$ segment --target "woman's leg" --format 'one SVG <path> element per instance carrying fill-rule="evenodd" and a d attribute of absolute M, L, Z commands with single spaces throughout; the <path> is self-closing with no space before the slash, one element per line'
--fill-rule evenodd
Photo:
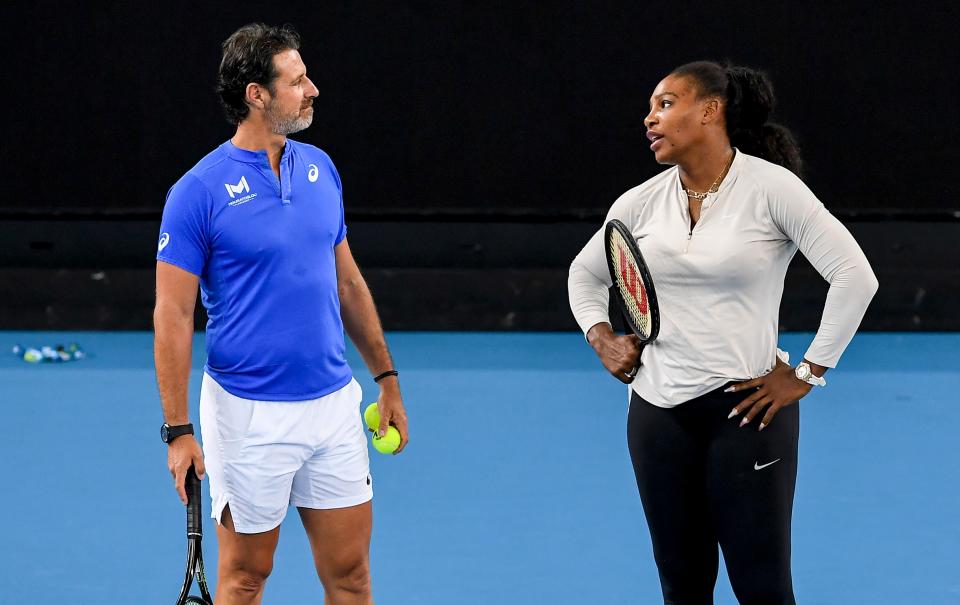
<path fill-rule="evenodd" d="M 718 396 L 722 401 L 715 411 L 715 432 L 708 454 L 708 482 L 709 504 L 733 590 L 742 605 L 793 605 L 795 601 L 792 587 L 791 564 L 791 519 L 796 478 L 799 429 L 799 405 L 795 404 L 780 410 L 770 425 L 758 432 L 759 416 L 752 424 L 739 428 L 740 418 L 726 420 L 726 415 L 743 397 L 743 393 Z"/>
<path fill-rule="evenodd" d="M 659 408 L 645 401 L 634 393 L 631 399 L 627 430 L 628 442 L 642 504 L 651 536 L 665 603 L 669 605 L 708 605 L 713 603 L 713 594 L 718 568 L 718 553 L 717 538 L 713 529 L 706 491 L 706 435 L 692 411 L 681 406 L 670 409 Z"/>

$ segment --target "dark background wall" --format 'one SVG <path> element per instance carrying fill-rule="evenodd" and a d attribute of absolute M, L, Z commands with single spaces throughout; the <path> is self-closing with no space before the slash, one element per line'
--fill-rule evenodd
<path fill-rule="evenodd" d="M 674 65 L 711 57 L 765 68 L 780 96 L 777 118 L 795 130 L 805 154 L 807 183 L 859 237 L 881 279 L 881 290 L 865 324 L 874 329 L 960 329 L 949 307 L 957 294 L 959 225 L 957 124 L 953 106 L 960 93 L 956 70 L 960 53 L 950 40 L 960 9 L 948 3 L 738 2 L 719 0 L 703 4 L 619 2 L 441 3 L 420 2 L 152 3 L 43 3 L 0 9 L 7 112 L 0 160 L 4 186 L 0 215 L 0 327 L 148 327 L 156 224 L 167 188 L 205 153 L 232 135 L 212 92 L 221 41 L 238 26 L 253 20 L 295 24 L 304 36 L 302 55 L 320 91 L 313 127 L 295 137 L 329 151 L 343 176 L 352 246 L 366 269 L 389 327 L 564 329 L 574 327 L 565 303 L 565 267 L 618 194 L 658 172 L 644 139 L 642 121 L 651 89 Z M 801 260 L 789 279 L 783 314 L 784 328 L 813 328 L 824 287 Z"/>

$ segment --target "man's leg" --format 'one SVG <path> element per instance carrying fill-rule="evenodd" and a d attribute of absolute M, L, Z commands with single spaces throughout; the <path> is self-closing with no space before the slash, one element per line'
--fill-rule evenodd
<path fill-rule="evenodd" d="M 244 399 L 229 393 L 205 373 L 201 389 L 200 415 L 206 466 L 209 479 L 212 513 L 218 521 L 217 532 L 219 543 L 217 605 L 257 604 L 261 602 L 264 584 L 272 569 L 273 556 L 279 537 L 279 527 L 288 509 L 294 475 L 313 450 L 300 435 L 308 409 L 300 402 L 266 402 Z"/>
<path fill-rule="evenodd" d="M 299 512 L 309 538 L 316 568 L 326 594 L 326 605 L 373 605 L 369 560 L 369 549 L 372 526 L 372 503 L 368 501 L 362 504 L 345 508 L 323 509 L 298 508 Z"/>
<path fill-rule="evenodd" d="M 253 534 L 244 534 L 236 533 L 228 504 L 222 512 L 221 523 L 217 525 L 217 535 L 219 543 L 218 582 L 215 598 L 215 605 L 259 605 L 262 599 L 265 582 L 272 569 L 274 553 L 278 542 L 280 530 L 279 526 L 269 531 Z"/>

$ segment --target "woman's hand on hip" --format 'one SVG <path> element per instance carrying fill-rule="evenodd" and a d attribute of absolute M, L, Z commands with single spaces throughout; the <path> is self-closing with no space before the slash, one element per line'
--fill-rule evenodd
<path fill-rule="evenodd" d="M 762 430 L 771 423 L 774 417 L 781 408 L 793 404 L 810 392 L 812 386 L 796 377 L 794 370 L 790 365 L 778 359 L 775 368 L 764 376 L 732 385 L 724 391 L 731 392 L 749 392 L 749 396 L 734 407 L 729 416 L 731 418 L 742 415 L 740 426 L 745 426 L 766 409 L 757 430 Z"/>

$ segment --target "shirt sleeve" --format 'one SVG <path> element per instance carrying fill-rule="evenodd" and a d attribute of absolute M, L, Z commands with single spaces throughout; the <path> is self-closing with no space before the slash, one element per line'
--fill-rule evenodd
<path fill-rule="evenodd" d="M 830 285 L 818 331 L 805 356 L 808 361 L 827 367 L 835 367 L 841 355 L 853 337 L 878 286 L 878 282 L 868 261 L 854 238 L 838 219 L 832 215 L 799 178 L 791 174 L 768 198 L 773 221 L 783 234 L 795 243 L 801 252 Z"/>
<path fill-rule="evenodd" d="M 607 265 L 604 249 L 604 230 L 606 222 L 617 218 L 630 227 L 636 220 L 639 208 L 637 199 L 630 191 L 624 194 L 612 206 L 602 227 L 593 235 L 571 264 L 568 275 L 568 299 L 575 319 L 585 335 L 590 328 L 599 323 L 609 323 L 609 292 L 612 282 Z"/>
<path fill-rule="evenodd" d="M 207 189 L 197 178 L 188 173 L 173 186 L 168 193 L 162 216 L 156 260 L 172 264 L 198 276 L 203 274 L 209 255 L 209 231 L 211 198 Z"/>
<path fill-rule="evenodd" d="M 340 196 L 340 223 L 338 233 L 335 240 L 335 245 L 340 244 L 346 236 L 347 232 L 347 227 L 345 222 L 345 218 L 342 182 L 339 174 L 332 160 L 328 155 L 324 154 L 330 172 L 337 186 Z"/>

